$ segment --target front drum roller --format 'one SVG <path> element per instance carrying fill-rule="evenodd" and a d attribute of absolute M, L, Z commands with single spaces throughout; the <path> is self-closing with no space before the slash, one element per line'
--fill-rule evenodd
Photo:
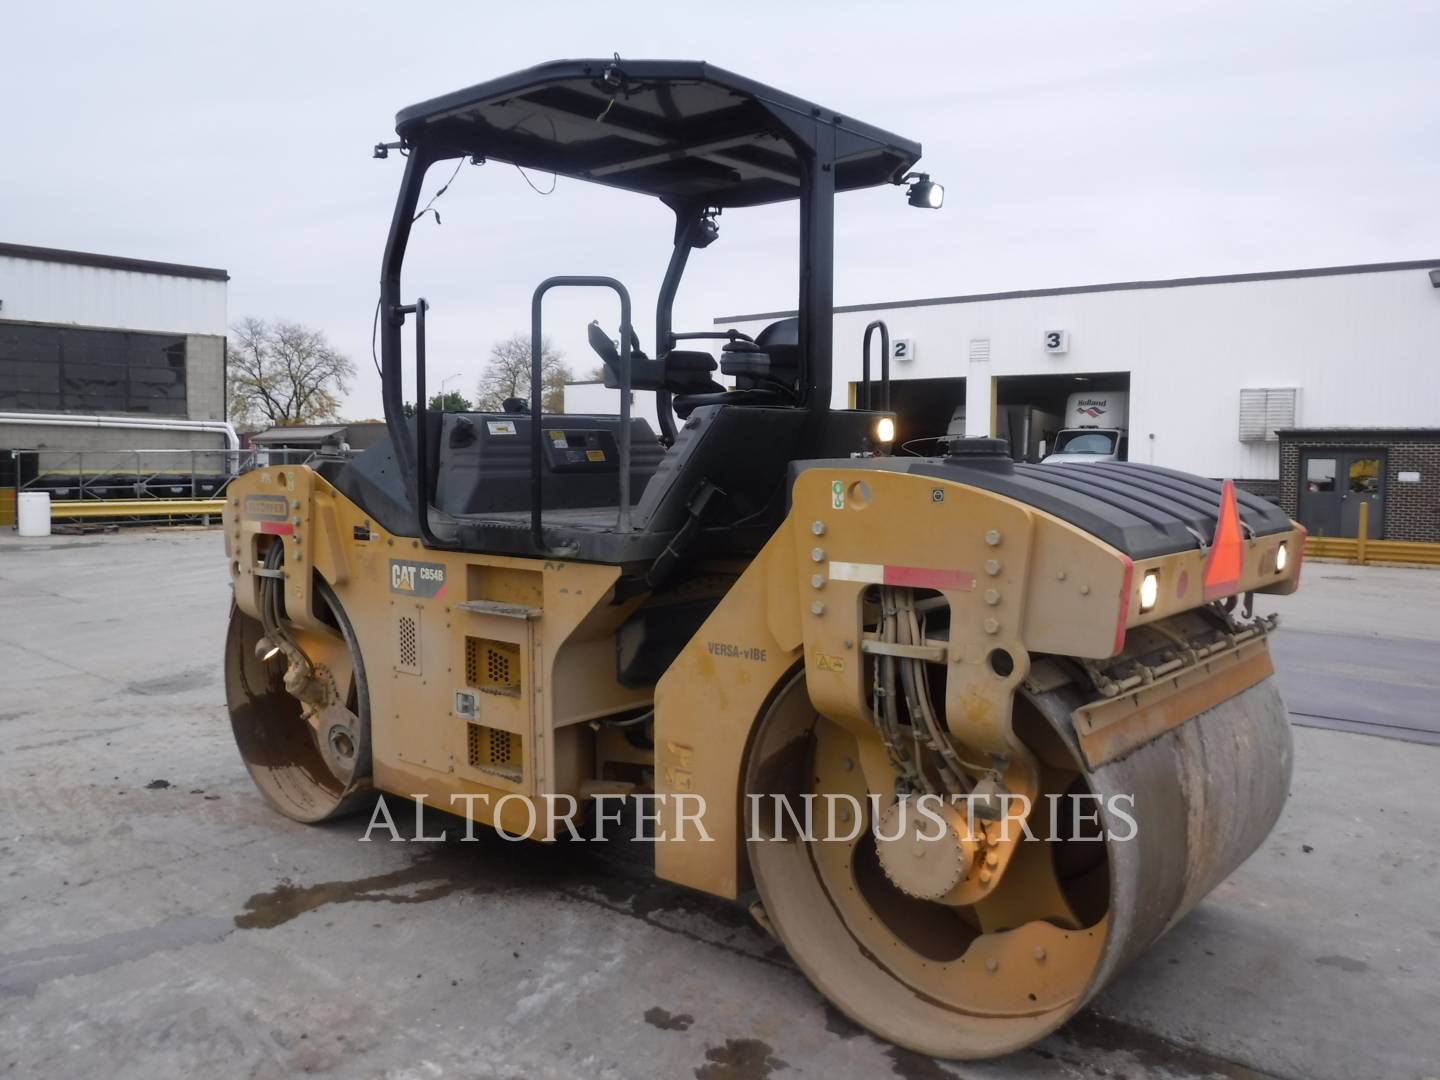
<path fill-rule="evenodd" d="M 1068 717 L 1083 700 L 1072 687 L 1015 699 L 1015 730 L 1042 763 L 1043 788 L 1054 800 L 1038 800 L 1031 831 L 1047 839 L 1022 843 L 993 893 L 971 908 L 935 902 L 902 890 L 878 854 L 870 820 L 854 842 L 771 838 L 771 813 L 747 799 L 746 833 L 751 867 L 770 926 L 815 986 L 848 1016 L 877 1035 L 906 1048 L 947 1059 L 989 1058 L 1022 1048 L 1053 1032 L 1252 853 L 1275 825 L 1289 790 L 1292 754 L 1288 717 L 1273 678 L 1267 678 L 1128 754 L 1092 770 L 1084 766 Z M 757 730 L 746 772 L 747 795 L 850 794 L 866 802 L 855 736 L 815 713 L 799 672 L 780 689 Z M 1088 836 L 1062 825 L 1074 816 L 1064 808 L 1077 797 L 1101 820 Z M 1134 796 L 1117 804 L 1135 826 L 1110 810 L 1115 796 Z"/>
<path fill-rule="evenodd" d="M 370 729 L 369 698 L 364 666 L 352 626 L 330 585 L 317 576 L 314 584 L 325 630 L 305 629 L 287 623 L 289 638 L 333 680 L 341 703 L 359 723 L 352 723 L 354 765 L 348 777 L 335 768 L 319 748 L 317 731 L 303 716 L 301 702 L 285 690 L 286 665 L 282 655 L 266 661 L 256 655 L 256 646 L 264 634 L 263 626 L 232 603 L 225 649 L 225 686 L 233 733 L 243 761 L 260 792 L 275 809 L 298 822 L 316 823 L 361 809 L 370 793 Z"/>

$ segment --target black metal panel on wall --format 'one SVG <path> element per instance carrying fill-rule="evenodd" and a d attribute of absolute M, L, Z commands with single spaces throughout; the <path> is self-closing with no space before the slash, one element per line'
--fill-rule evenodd
<path fill-rule="evenodd" d="M 186 340 L 185 336 L 0 321 L 0 410 L 107 414 L 128 413 L 184 417 L 187 413 L 186 390 Z"/>

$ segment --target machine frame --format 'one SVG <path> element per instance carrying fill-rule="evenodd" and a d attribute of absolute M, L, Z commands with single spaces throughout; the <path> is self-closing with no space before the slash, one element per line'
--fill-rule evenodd
<path fill-rule="evenodd" d="M 376 788 L 539 840 L 561 840 L 568 810 L 600 796 L 652 791 L 659 799 L 658 875 L 753 907 L 823 993 L 858 1021 L 902 1045 L 946 1056 L 983 1057 L 1019 1048 L 1053 1030 L 1256 848 L 1280 816 L 1291 770 L 1289 730 L 1253 597 L 1297 588 L 1305 533 L 1272 505 L 1223 483 L 1146 465 L 1015 465 L 999 440 L 957 440 L 942 457 L 888 457 L 871 436 L 880 413 L 831 409 L 833 206 L 837 191 L 916 179 L 911 202 L 933 206 L 914 143 L 704 63 L 613 59 L 551 63 L 419 104 L 396 118 L 406 166 L 384 253 L 380 305 L 382 380 L 390 442 L 353 458 L 260 468 L 230 484 L 223 522 L 235 602 L 226 647 L 227 698 L 240 751 L 261 792 L 285 815 L 314 822 L 351 810 Z M 659 197 L 676 213 L 674 242 L 657 304 L 655 358 L 637 351 L 627 290 L 614 278 L 559 276 L 542 281 L 532 300 L 532 387 L 523 506 L 483 512 L 436 505 L 450 454 L 484 464 L 476 423 L 518 435 L 518 413 L 444 417 L 425 408 L 425 300 L 403 301 L 401 270 L 426 169 L 458 156 L 493 158 Z M 717 211 L 789 199 L 800 207 L 800 277 L 795 342 L 754 340 L 746 349 L 795 362 L 788 391 L 695 393 L 679 429 L 670 410 L 678 342 L 671 308 L 691 251 L 710 242 Z M 545 441 L 571 420 L 542 415 L 538 373 L 542 299 L 552 288 L 610 287 L 621 299 L 620 345 L 606 362 L 622 395 L 613 522 L 594 505 L 547 510 Z M 758 817 L 749 795 L 809 793 L 879 796 L 845 844 L 812 843 Z M 1004 825 L 1010 796 L 1055 816 L 1086 796 L 1129 796 L 1143 833 L 1129 845 L 1109 840 L 1113 810 L 1098 813 L 1104 845 L 1075 830 L 1034 847 Z M 636 444 L 627 391 L 643 383 L 659 394 L 665 450 L 632 508 Z M 981 812 L 925 837 L 904 819 L 909 798 L 938 789 L 964 793 Z M 414 317 L 418 417 L 403 419 L 403 328 Z M 703 799 L 703 832 L 685 829 L 685 799 Z M 886 840 L 873 826 L 898 816 L 900 832 Z M 598 432 L 607 418 L 575 418 Z"/>

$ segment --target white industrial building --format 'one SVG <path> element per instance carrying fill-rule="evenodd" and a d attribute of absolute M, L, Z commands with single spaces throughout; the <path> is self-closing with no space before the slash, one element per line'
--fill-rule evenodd
<path fill-rule="evenodd" d="M 1278 428 L 1432 428 L 1440 425 L 1440 259 L 1261 273 L 1131 282 L 922 299 L 840 307 L 834 313 L 835 377 L 832 405 L 846 407 L 860 378 L 862 336 L 872 319 L 886 322 L 892 342 L 893 405 L 900 414 L 901 439 L 944 433 L 944 424 L 963 406 L 963 431 L 970 436 L 1003 435 L 1021 441 L 1013 410 L 1029 406 L 1057 416 L 1072 392 L 1129 391 L 1129 459 L 1240 480 L 1259 492 L 1277 493 L 1280 474 Z M 715 326 L 753 334 L 790 311 L 721 316 Z M 878 379 L 878 343 L 871 372 Z M 1032 430 L 1028 455 L 1037 450 Z"/>
<path fill-rule="evenodd" d="M 1317 535 L 1356 535 L 1359 503 L 1367 503 L 1371 537 L 1440 541 L 1440 261 L 1425 260 L 900 300 L 835 308 L 833 406 L 858 404 L 865 330 L 883 320 L 891 340 L 892 407 L 898 416 L 899 450 L 936 453 L 938 444 L 912 440 L 947 434 L 1006 437 L 1016 459 L 1036 461 L 1053 448 L 1061 428 L 1106 424 L 1073 413 L 1072 395 L 1123 400 L 1128 459 L 1235 481 L 1276 501 Z M 618 393 L 594 383 L 566 386 L 567 412 L 617 412 Z M 795 312 L 778 310 L 719 316 L 714 326 L 753 335 Z M 633 412 L 654 422 L 654 394 L 636 393 Z M 873 344 L 872 379 L 880 379 L 879 331 Z"/>

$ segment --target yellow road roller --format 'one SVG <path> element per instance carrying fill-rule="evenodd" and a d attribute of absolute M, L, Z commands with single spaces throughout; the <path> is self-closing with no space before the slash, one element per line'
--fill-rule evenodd
<path fill-rule="evenodd" d="M 234 600 L 226 647 L 227 698 L 241 755 L 263 797 L 289 818 L 318 823 L 394 793 L 536 841 L 570 842 L 568 811 L 625 795 L 654 807 L 657 875 L 749 906 L 821 992 L 852 1019 L 896 1045 L 953 1059 L 994 1056 L 1028 1045 L 1059 1026 L 1258 847 L 1282 812 L 1291 770 L 1291 739 L 1254 593 L 1290 593 L 1298 582 L 1304 533 L 1272 505 L 1225 483 L 1137 463 L 1025 465 L 992 438 L 937 441 L 933 457 L 898 453 L 886 376 L 850 389 L 832 386 L 832 285 L 835 194 L 895 184 L 921 209 L 938 207 L 943 190 L 916 166 L 919 144 L 706 63 L 609 59 L 553 62 L 418 104 L 397 115 L 397 140 L 375 148 L 405 161 L 383 259 L 378 319 L 388 440 L 368 450 L 255 469 L 229 486 L 224 529 Z M 652 355 L 645 354 L 620 280 L 576 274 L 541 281 L 532 298 L 530 394 L 494 414 L 426 410 L 425 299 L 402 292 L 402 266 L 426 175 L 464 158 L 537 170 L 657 198 L 674 213 L 673 243 L 657 301 Z M 721 212 L 788 202 L 799 208 L 796 308 L 757 333 L 675 330 L 671 308 L 691 254 L 716 243 Z M 617 333 L 592 322 L 589 338 L 620 401 L 620 415 L 547 414 L 542 407 L 543 299 L 560 288 L 618 300 Z M 655 393 L 659 431 L 630 414 L 631 391 Z"/>

